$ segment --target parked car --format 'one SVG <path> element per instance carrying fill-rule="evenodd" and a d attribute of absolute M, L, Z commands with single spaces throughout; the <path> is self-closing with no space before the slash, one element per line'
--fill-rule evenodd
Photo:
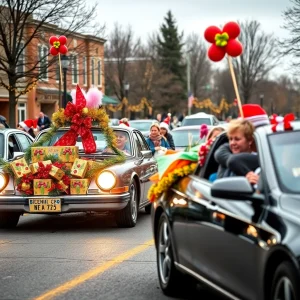
<path fill-rule="evenodd" d="M 213 115 L 204 113 L 205 112 L 201 112 L 192 115 L 186 116 L 182 121 L 181 126 L 201 125 L 203 124 L 210 125 L 217 125 L 219 124 L 219 120 Z"/>
<path fill-rule="evenodd" d="M 119 119 L 115 118 L 110 118 L 109 121 L 109 126 L 118 126 L 119 124 Z"/>
<path fill-rule="evenodd" d="M 121 164 L 117 164 L 109 167 L 101 171 L 99 175 L 91 180 L 86 194 L 78 195 L 73 195 L 65 194 L 54 198 L 60 201 L 61 205 L 59 213 L 94 211 L 109 211 L 114 214 L 118 227 L 132 227 L 136 225 L 138 213 L 139 209 L 145 208 L 146 212 L 150 213 L 151 207 L 147 198 L 148 189 L 152 185 L 148 178 L 157 172 L 157 164 L 142 134 L 137 130 L 129 128 L 112 127 L 115 133 L 122 132 L 128 136 L 127 148 L 130 155 L 126 155 L 126 161 Z M 9 181 L 0 180 L 0 227 L 16 227 L 20 215 L 24 213 L 34 213 L 28 204 L 31 199 L 40 199 L 40 196 L 22 196 L 15 188 L 11 178 Z M 97 147 L 97 152 L 89 155 L 84 153 L 81 139 L 79 136 L 76 143 L 79 148 L 79 157 L 84 158 L 90 158 L 94 160 L 100 160 L 117 155 L 114 153 L 107 152 L 107 145 L 103 132 L 98 128 L 91 128 Z M 69 128 L 61 128 L 55 134 L 49 142 L 45 142 L 43 146 L 48 146 L 53 145 Z M 48 130 L 44 130 L 37 135 L 36 140 L 39 141 Z M 46 210 L 38 213 L 56 213 L 58 211 Z M 53 196 L 42 196 L 43 200 L 49 198 L 53 199 Z"/>
<path fill-rule="evenodd" d="M 194 174 L 186 177 L 154 203 L 152 213 L 153 230 L 156 248 L 158 275 L 161 288 L 165 294 L 172 295 L 184 286 L 190 276 L 214 289 L 228 298 L 232 299 L 267 300 L 286 299 L 295 300 L 300 299 L 300 171 L 300 122 L 293 122 L 294 130 L 273 133 L 270 126 L 261 127 L 255 130 L 255 139 L 261 169 L 260 180 L 256 189 L 243 177 L 234 177 L 219 179 L 212 183 L 208 181 L 209 175 L 217 171 L 218 165 L 214 158 L 215 151 L 228 140 L 226 134 L 221 134 L 214 143 L 202 168 L 198 167 Z"/>
<path fill-rule="evenodd" d="M 201 140 L 200 137 L 200 127 L 199 125 L 189 126 L 179 127 L 175 128 L 170 132 L 173 138 L 176 150 L 182 150 L 182 151 L 188 147 L 191 141 L 191 143 L 192 147 L 196 144 L 200 144 L 204 142 L 205 141 L 205 137 L 204 136 Z M 208 131 L 211 127 L 213 126 L 208 126 Z"/>
<path fill-rule="evenodd" d="M 129 120 L 130 127 L 137 129 L 142 132 L 142 133 L 146 138 L 149 136 L 150 132 L 150 126 L 154 123 L 160 123 L 155 119 L 141 119 L 139 120 Z"/>
<path fill-rule="evenodd" d="M 23 131 L 16 129 L 5 128 L 5 129 L 0 130 L 0 158 L 4 159 L 5 160 L 10 160 L 18 156 L 23 155 L 27 148 L 32 144 L 34 140 L 30 135 Z"/>

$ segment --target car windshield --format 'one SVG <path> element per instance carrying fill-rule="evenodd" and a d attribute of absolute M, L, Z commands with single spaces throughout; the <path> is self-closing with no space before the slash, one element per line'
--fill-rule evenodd
<path fill-rule="evenodd" d="M 283 132 L 285 133 L 271 135 L 268 137 L 272 155 L 273 161 L 276 171 L 277 177 L 279 181 L 281 189 L 285 192 L 298 193 L 300 192 L 300 155 L 299 157 L 300 149 L 300 131 L 295 132 L 291 131 L 292 132 Z"/>
<path fill-rule="evenodd" d="M 150 129 L 151 124 L 152 126 L 153 121 L 149 121 L 133 122 L 129 121 L 130 127 L 137 129 L 141 131 L 149 131 Z"/>
<path fill-rule="evenodd" d="M 185 147 L 189 146 L 189 144 L 193 145 L 198 144 L 204 142 L 205 138 L 201 139 L 200 138 L 200 133 L 199 129 L 190 129 L 188 130 L 180 130 L 172 131 L 171 133 L 174 141 L 175 147 Z"/>
<path fill-rule="evenodd" d="M 126 131 L 118 130 L 114 130 L 114 133 L 116 137 L 116 144 L 117 148 L 121 150 L 127 155 L 131 155 L 131 149 L 129 137 L 128 133 Z M 92 133 L 96 144 L 97 152 L 101 152 L 105 154 L 114 154 L 115 152 L 111 149 L 108 146 L 103 132 L 99 130 L 93 130 Z M 51 138 L 50 142 L 44 143 L 44 146 L 50 146 L 56 143 L 67 131 L 57 131 L 53 137 Z M 82 138 L 79 135 L 77 138 L 76 144 L 79 148 L 79 150 L 83 150 Z"/>
<path fill-rule="evenodd" d="M 1 132 L 0 135 L 0 158 L 4 158 L 4 136 Z"/>
<path fill-rule="evenodd" d="M 212 122 L 210 118 L 185 118 L 182 123 L 182 126 L 187 126 L 200 125 L 204 124 L 208 125 L 212 125 Z"/>

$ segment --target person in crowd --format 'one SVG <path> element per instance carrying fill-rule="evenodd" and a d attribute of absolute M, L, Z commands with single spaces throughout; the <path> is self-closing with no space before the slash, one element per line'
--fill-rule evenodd
<path fill-rule="evenodd" d="M 155 152 L 161 150 L 162 146 L 164 148 L 170 149 L 170 146 L 165 137 L 160 134 L 160 127 L 158 123 L 155 123 L 151 125 L 150 130 L 150 134 L 146 141 L 150 148 L 154 156 Z"/>
<path fill-rule="evenodd" d="M 165 137 L 169 145 L 172 150 L 175 150 L 175 146 L 173 138 L 170 132 L 169 126 L 171 118 L 171 114 L 168 114 L 168 117 L 164 119 L 164 121 L 160 123 L 160 134 L 164 137 Z"/>
<path fill-rule="evenodd" d="M 156 120 L 159 122 L 163 121 L 162 120 L 162 116 L 159 112 L 156 117 Z"/>
<path fill-rule="evenodd" d="M 242 153 L 252 153 L 253 151 L 254 137 L 253 139 L 254 128 L 253 124 L 247 120 L 240 119 L 238 120 L 234 120 L 230 122 L 227 132 L 229 140 L 230 155 L 228 155 L 226 148 L 221 147 L 216 151 L 215 156 L 215 160 L 219 163 L 219 167 L 218 171 L 217 178 L 221 178 L 225 177 L 236 176 L 236 175 L 230 167 L 229 165 L 229 161 L 232 155 Z M 249 172 L 254 170 L 249 169 Z M 257 155 L 253 155 L 253 157 Z"/>
<path fill-rule="evenodd" d="M 51 122 L 48 116 L 46 115 L 42 112 L 40 112 L 39 117 L 37 121 L 37 124 L 38 128 L 40 131 L 48 128 L 51 126 Z"/>
<path fill-rule="evenodd" d="M 209 139 L 213 139 L 219 135 L 220 133 L 225 131 L 225 129 L 223 127 L 219 126 L 215 127 L 213 127 L 208 133 L 206 137 L 206 141 L 211 140 Z"/>
<path fill-rule="evenodd" d="M 29 134 L 34 138 L 35 138 L 35 133 L 33 132 L 37 130 L 37 122 L 38 121 L 29 119 L 24 121 L 23 121 L 16 125 L 19 130 L 25 131 Z"/>

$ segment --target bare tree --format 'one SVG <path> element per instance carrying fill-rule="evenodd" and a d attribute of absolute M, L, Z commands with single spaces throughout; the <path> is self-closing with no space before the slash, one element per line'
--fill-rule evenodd
<path fill-rule="evenodd" d="M 209 85 L 210 81 L 209 81 L 211 73 L 211 65 L 207 57 L 207 52 L 202 37 L 194 33 L 187 37 L 185 44 L 186 48 L 189 53 L 191 61 L 191 85 L 193 93 L 195 97 L 199 97 L 203 95 L 203 90 L 205 90 L 205 87 Z"/>
<path fill-rule="evenodd" d="M 77 31 L 86 32 L 97 36 L 104 28 L 94 24 L 91 26 L 96 15 L 96 5 L 89 9 L 84 1 L 78 0 L 1 0 L 0 7 L 0 85 L 7 89 L 9 94 L 9 122 L 11 126 L 15 126 L 15 108 L 20 96 L 24 94 L 40 79 L 48 72 L 48 68 L 56 62 L 57 58 L 45 59 L 50 54 L 46 51 L 37 55 L 34 45 L 48 43 L 49 36 L 55 30 L 62 34 L 71 35 Z"/>
<path fill-rule="evenodd" d="M 291 61 L 291 65 L 299 69 L 300 63 L 298 60 L 300 55 L 300 33 L 299 35 L 300 29 L 300 0 L 290 0 L 292 7 L 288 8 L 283 12 L 283 16 L 284 22 L 283 28 L 290 32 L 289 37 L 284 39 L 280 41 L 281 49 L 285 49 L 280 53 L 283 55 L 292 55 L 296 60 Z"/>
<path fill-rule="evenodd" d="M 122 29 L 122 26 L 116 23 L 113 30 L 110 34 L 108 40 L 105 50 L 106 56 L 106 83 L 111 93 L 115 94 L 120 101 L 125 97 L 125 90 L 124 86 L 126 81 L 128 81 L 128 65 L 132 58 L 137 56 L 137 53 L 140 47 L 140 39 L 134 39 L 134 34 L 132 28 Z"/>
<path fill-rule="evenodd" d="M 241 23 L 241 32 L 240 39 L 244 49 L 242 55 L 233 60 L 235 68 L 237 71 L 237 76 L 239 80 L 239 84 L 241 91 L 241 95 L 243 99 L 244 103 L 248 103 L 249 100 L 258 82 L 266 77 L 269 73 L 276 65 L 278 61 L 277 42 L 272 34 L 267 34 L 260 29 L 260 23 L 256 21 L 247 21 Z"/>

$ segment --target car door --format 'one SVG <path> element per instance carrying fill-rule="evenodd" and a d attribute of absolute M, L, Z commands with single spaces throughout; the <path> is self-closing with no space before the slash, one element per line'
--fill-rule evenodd
<path fill-rule="evenodd" d="M 16 133 L 15 136 L 17 140 L 22 152 L 25 152 L 28 148 L 33 142 L 28 136 L 21 132 L 20 133 Z"/>
<path fill-rule="evenodd" d="M 144 197 L 145 201 L 148 201 L 147 197 L 148 195 L 148 191 L 153 182 L 150 181 L 150 177 L 155 174 L 158 170 L 156 160 L 152 157 L 150 158 L 144 158 L 142 162 L 143 167 L 145 171 L 144 182 Z M 144 151 L 150 150 L 148 145 L 145 139 L 141 133 L 137 131 L 135 133 L 138 140 L 141 146 L 141 150 Z"/>

